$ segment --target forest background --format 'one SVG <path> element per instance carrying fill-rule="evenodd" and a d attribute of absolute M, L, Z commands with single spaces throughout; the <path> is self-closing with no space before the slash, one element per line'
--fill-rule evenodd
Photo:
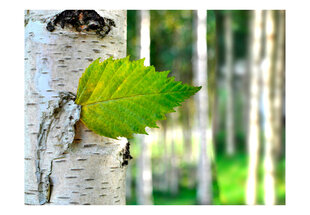
<path fill-rule="evenodd" d="M 208 109 L 206 132 L 212 133 L 207 137 L 208 153 L 211 160 L 212 187 L 209 195 L 213 197 L 209 204 L 268 204 L 268 198 L 273 199 L 271 204 L 285 204 L 285 16 L 285 11 L 249 11 L 245 10 L 225 11 L 218 11 L 210 10 L 206 12 L 206 33 L 205 38 L 207 42 L 206 67 L 208 98 L 205 109 Z M 127 204 L 199 204 L 199 178 L 200 147 L 201 141 L 197 115 L 199 111 L 194 97 L 187 102 L 183 103 L 182 107 L 177 108 L 177 113 L 169 114 L 167 121 L 159 124 L 160 129 L 152 129 L 149 136 L 142 139 L 138 137 L 132 140 L 131 149 L 134 158 L 131 162 L 127 176 Z M 171 76 L 175 76 L 177 81 L 192 84 L 197 83 L 197 40 L 198 24 L 197 11 L 185 10 L 174 11 L 164 10 L 139 11 L 127 10 L 128 24 L 127 31 L 127 53 L 132 59 L 149 58 L 150 63 L 159 71 L 171 70 Z M 266 135 L 268 123 L 272 126 L 278 126 L 271 133 L 273 139 L 271 149 L 268 149 L 268 139 Z M 270 103 L 278 102 L 273 113 L 267 108 L 266 95 L 270 90 Z M 267 188 L 266 176 L 269 171 L 273 181 L 272 187 Z M 149 56 L 143 56 L 142 50 L 149 39 Z M 272 162 L 272 170 L 265 166 L 269 156 Z M 147 178 L 143 178 L 143 171 L 152 173 Z M 253 120 L 250 116 L 254 109 L 257 119 Z M 256 31 L 261 31 L 259 38 L 255 40 Z M 267 33 L 269 25 L 272 25 L 273 32 Z M 269 69 L 265 65 L 269 58 L 271 65 Z M 259 133 L 253 140 L 253 129 Z M 257 93 L 253 92 L 253 85 L 257 85 Z M 265 79 L 266 74 L 270 74 L 270 81 Z M 255 108 L 252 103 L 252 99 L 257 100 Z M 145 28 L 149 28 L 149 34 L 145 34 Z M 251 180 L 255 180 L 254 185 L 249 185 Z M 268 122 L 269 114 L 272 119 Z M 268 155 L 268 150 L 273 151 Z M 259 50 L 253 50 L 258 46 Z M 147 16 L 142 14 L 146 12 Z"/>

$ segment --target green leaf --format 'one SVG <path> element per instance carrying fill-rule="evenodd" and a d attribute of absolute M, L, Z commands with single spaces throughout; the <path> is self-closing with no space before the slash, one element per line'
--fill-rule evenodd
<path fill-rule="evenodd" d="M 175 112 L 173 108 L 180 105 L 186 99 L 200 90 L 201 87 L 194 87 L 174 81 L 174 77 L 167 78 L 169 71 L 160 72 L 156 72 L 153 66 L 144 67 L 144 59 L 136 61 L 129 61 L 129 57 L 114 60 L 110 58 L 102 62 L 98 59 L 91 63 L 80 78 L 77 93 L 76 103 L 82 106 L 81 117 L 81 121 L 90 129 L 100 135 L 112 138 L 123 137 L 131 138 L 134 133 L 148 134 L 144 131 L 147 126 L 153 128 L 158 127 L 155 121 L 166 119 L 165 114 L 171 112 Z"/>

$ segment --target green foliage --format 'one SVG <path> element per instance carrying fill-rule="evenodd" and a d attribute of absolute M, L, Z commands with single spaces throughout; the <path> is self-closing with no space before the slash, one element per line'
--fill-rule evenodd
<path fill-rule="evenodd" d="M 138 46 L 139 48 L 139 36 L 138 32 L 139 28 L 138 22 L 137 15 L 139 12 L 135 10 L 127 10 L 127 55 L 130 55 L 130 59 L 135 60 L 139 59 L 139 52 L 137 48 Z"/>
<path fill-rule="evenodd" d="M 198 92 L 201 87 L 194 87 L 174 81 L 174 77 L 166 78 L 170 71 L 156 72 L 153 66 L 144 67 L 144 59 L 133 61 L 129 61 L 129 57 L 126 58 L 114 60 L 110 58 L 102 62 L 97 59 L 87 68 L 80 79 L 77 94 L 76 103 L 82 106 L 81 120 L 86 126 L 97 134 L 112 138 L 123 137 L 132 138 L 133 133 L 148 134 L 144 131 L 146 126 L 153 128 L 158 127 L 155 121 L 167 119 L 164 114 L 174 111 L 174 107 L 179 106 L 186 99 Z"/>
<path fill-rule="evenodd" d="M 166 68 L 172 68 L 172 75 L 178 78 L 186 83 L 191 83 L 192 77 L 192 62 L 187 59 L 192 59 L 193 46 L 193 11 L 185 10 L 151 10 L 151 27 L 150 31 L 151 37 L 151 64 L 156 66 L 157 69 L 162 70 L 166 70 Z"/>

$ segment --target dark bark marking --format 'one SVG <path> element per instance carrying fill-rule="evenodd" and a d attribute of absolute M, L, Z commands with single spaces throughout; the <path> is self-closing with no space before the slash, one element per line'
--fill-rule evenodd
<path fill-rule="evenodd" d="M 100 53 L 100 50 L 98 49 L 93 49 L 94 53 Z"/>
<path fill-rule="evenodd" d="M 66 162 L 66 160 L 55 160 L 56 163 L 59 163 Z"/>
<path fill-rule="evenodd" d="M 98 144 L 87 144 L 83 145 L 84 148 L 88 148 L 96 146 Z"/>
<path fill-rule="evenodd" d="M 122 158 L 123 156 L 123 161 L 121 165 L 122 167 L 128 165 L 129 160 L 131 160 L 133 158 L 130 154 L 130 144 L 131 143 L 127 142 L 126 146 L 121 152 Z"/>
<path fill-rule="evenodd" d="M 55 30 L 55 26 L 59 24 L 62 28 L 70 26 L 79 32 L 86 31 L 93 31 L 102 38 L 106 36 L 112 29 L 112 27 L 116 27 L 115 22 L 111 19 L 105 17 L 101 17 L 95 10 L 64 10 L 64 11 L 60 13 L 55 15 L 47 24 L 46 29 L 51 32 Z"/>
<path fill-rule="evenodd" d="M 25 192 L 24 193 L 24 194 L 29 195 L 37 195 L 35 193 Z"/>
<path fill-rule="evenodd" d="M 64 178 L 68 179 L 74 179 L 78 177 L 76 176 L 68 176 Z"/>
<path fill-rule="evenodd" d="M 82 168 L 73 168 L 69 170 L 73 171 L 81 171 L 85 169 Z"/>
<path fill-rule="evenodd" d="M 70 199 L 70 197 L 65 197 L 59 196 L 56 198 L 61 199 Z"/>

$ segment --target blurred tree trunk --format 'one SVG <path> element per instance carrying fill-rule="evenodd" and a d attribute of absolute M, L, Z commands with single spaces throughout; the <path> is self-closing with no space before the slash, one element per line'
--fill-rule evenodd
<path fill-rule="evenodd" d="M 142 135 L 136 135 L 140 149 L 140 153 L 138 158 L 137 161 L 137 176 L 136 180 L 137 196 L 137 203 L 140 205 L 149 205 L 153 204 L 153 200 L 152 191 L 153 191 L 152 184 L 152 179 L 151 158 L 151 138 L 150 136 Z"/>
<path fill-rule="evenodd" d="M 138 204 L 146 205 L 153 204 L 152 189 L 152 179 L 151 156 L 151 139 L 150 135 L 144 136 L 146 135 L 137 135 L 139 140 L 140 154 L 138 159 L 137 172 L 137 200 Z M 150 12 L 147 10 L 141 10 L 140 15 L 140 58 L 145 58 L 144 62 L 145 66 L 150 66 Z"/>
<path fill-rule="evenodd" d="M 225 49 L 225 68 L 226 72 L 225 81 L 227 95 L 226 110 L 226 154 L 231 155 L 235 154 L 234 131 L 234 115 L 233 92 L 233 84 L 232 86 L 233 78 L 233 74 L 234 70 L 233 63 L 233 38 L 232 21 L 232 17 L 231 12 L 226 12 L 228 13 L 225 13 L 224 23 Z"/>
<path fill-rule="evenodd" d="M 275 42 L 275 29 L 274 12 L 269 10 L 265 12 L 265 45 L 263 65 L 262 73 L 263 89 L 262 101 L 263 109 L 263 115 L 264 137 L 264 199 L 266 205 L 271 205 L 275 204 L 275 160 L 274 147 L 275 135 L 277 135 L 273 133 L 273 123 L 274 117 L 273 113 L 272 88 L 272 78 L 274 74 L 274 64 Z"/>
<path fill-rule="evenodd" d="M 160 170 L 159 187 L 158 185 L 159 190 L 164 191 L 164 192 L 168 191 L 169 183 L 169 173 L 168 175 L 169 170 L 169 166 L 167 165 L 169 162 L 168 154 L 167 137 L 167 120 L 163 120 L 165 121 L 161 121 L 161 127 L 160 125 L 161 131 L 159 132 L 158 143 L 158 147 L 162 148 L 163 155 L 162 155 L 160 164 L 161 172 Z"/>
<path fill-rule="evenodd" d="M 116 25 L 106 37 L 101 38 L 92 31 L 81 33 L 67 26 L 63 29 L 56 25 L 54 32 L 46 31 L 47 21 L 62 11 L 45 10 L 47 11 L 36 11 L 26 11 L 25 16 L 25 129 L 25 156 L 24 165 L 25 175 L 24 179 L 25 199 L 25 204 L 125 204 L 125 178 L 126 166 L 122 165 L 124 151 L 127 143 L 127 139 L 115 140 L 97 135 L 83 125 L 80 121 L 76 123 L 71 119 L 79 119 L 79 113 L 74 102 L 74 95 L 69 93 L 76 93 L 79 79 L 92 60 L 101 57 L 105 59 L 111 56 L 118 59 L 126 56 L 126 11 L 97 11 L 99 15 L 113 19 Z M 53 109 L 52 105 L 56 105 L 57 109 Z"/>
<path fill-rule="evenodd" d="M 168 166 L 169 161 L 168 152 L 167 135 L 167 120 L 163 120 L 162 123 L 163 132 L 162 137 L 163 151 L 162 164 L 163 170 L 160 182 L 160 187 L 162 191 L 168 191 L 169 185 L 169 164 Z"/>
<path fill-rule="evenodd" d="M 178 163 L 176 151 L 176 146 L 178 134 L 178 111 L 169 115 L 171 115 L 171 125 L 172 123 L 171 130 L 172 130 L 171 134 L 170 143 L 171 148 L 170 159 L 170 171 L 169 189 L 171 194 L 176 196 L 179 190 L 179 186 L 178 167 Z"/>
<path fill-rule="evenodd" d="M 132 162 L 129 162 L 128 167 L 127 165 L 126 176 L 126 199 L 131 199 L 132 197 Z"/>
<path fill-rule="evenodd" d="M 180 169 L 180 171 L 186 171 L 189 176 L 187 179 L 187 183 L 186 186 L 191 189 L 195 187 L 196 179 L 195 177 L 191 177 L 190 175 L 194 174 L 195 168 L 194 164 L 193 141 L 192 128 L 190 120 L 191 121 L 192 120 L 190 116 L 191 116 L 191 111 L 190 109 L 191 101 L 187 101 L 183 103 L 182 108 L 183 113 L 182 111 L 183 116 L 182 121 L 183 144 L 183 160 L 188 166 L 185 170 L 185 168 Z M 182 172 L 179 173 L 182 174 Z"/>
<path fill-rule="evenodd" d="M 207 136 L 207 127 L 209 126 L 208 113 L 208 99 L 207 76 L 207 58 L 206 27 L 207 19 L 206 14 L 208 13 L 204 10 L 197 10 L 197 26 L 196 31 L 197 31 L 196 54 L 195 52 L 196 60 L 196 65 L 194 68 L 194 75 L 195 85 L 203 87 L 196 96 L 197 110 L 198 132 L 200 146 L 199 154 L 198 171 L 198 179 L 197 198 L 199 204 L 212 204 L 212 175 L 210 154 L 208 145 Z"/>
<path fill-rule="evenodd" d="M 285 55 L 284 57 L 285 51 L 285 11 L 277 11 L 277 15 L 278 20 L 277 25 L 277 31 L 276 56 L 275 60 L 274 91 L 273 105 L 274 117 L 274 127 L 275 141 L 274 139 L 275 147 L 275 154 L 278 159 L 283 152 L 282 141 L 282 118 L 283 100 L 284 90 L 285 60 Z"/>
<path fill-rule="evenodd" d="M 190 123 L 189 108 L 189 102 L 187 101 L 188 102 L 184 102 L 182 106 L 182 112 L 183 116 L 182 121 L 182 128 L 183 140 L 184 150 L 184 154 L 183 158 L 186 163 L 191 163 L 193 159 L 192 156 L 192 136 Z"/>
<path fill-rule="evenodd" d="M 251 16 L 250 27 L 251 30 L 250 43 L 251 44 L 249 52 L 250 58 L 250 73 L 249 112 L 249 116 L 247 140 L 247 146 L 249 158 L 248 167 L 248 173 L 246 193 L 246 202 L 248 205 L 252 205 L 256 204 L 257 188 L 257 176 L 259 160 L 260 140 L 259 135 L 260 131 L 259 112 L 260 88 L 260 78 L 261 68 L 260 70 L 261 62 L 262 41 L 263 19 L 263 11 L 256 10 L 251 12 Z"/>
<path fill-rule="evenodd" d="M 211 148 L 206 150 L 210 152 L 210 159 L 214 162 L 215 155 L 214 152 L 214 146 L 215 134 L 214 127 L 216 126 L 215 111 L 217 107 L 216 103 L 217 83 L 217 71 L 216 73 L 217 67 L 217 48 L 216 25 L 216 19 L 214 11 L 210 11 L 207 15 L 207 54 L 207 68 L 208 86 L 209 84 L 208 91 L 208 121 L 209 125 L 207 127 L 207 142 L 208 140 L 207 146 Z M 213 174 L 213 178 L 217 179 L 216 178 L 216 174 Z M 214 173 L 216 169 L 212 168 Z"/>
<path fill-rule="evenodd" d="M 251 83 L 252 61 L 252 55 L 251 51 L 254 44 L 253 43 L 254 39 L 253 41 L 254 28 L 254 24 L 255 24 L 253 20 L 254 18 L 253 11 L 250 11 L 249 14 L 248 35 L 249 35 L 247 41 L 247 53 L 246 62 L 245 73 L 243 76 L 243 105 L 243 129 L 245 136 L 246 141 L 248 139 L 249 129 L 249 117 L 251 94 L 250 95 L 251 89 Z M 246 145 L 246 149 L 248 152 L 247 143 Z"/>
<path fill-rule="evenodd" d="M 218 69 L 219 49 L 219 44 L 217 35 L 220 35 L 220 30 L 219 25 L 216 24 L 218 22 L 219 16 L 219 12 L 217 11 L 214 12 L 215 17 L 215 26 L 214 39 L 213 43 L 215 51 L 215 60 L 214 58 L 215 64 L 214 68 L 215 66 L 214 73 L 215 71 L 214 80 L 214 102 L 213 106 L 214 108 L 212 114 L 213 112 L 213 125 L 212 130 L 213 128 L 213 134 L 215 150 L 216 150 L 216 138 L 218 133 L 220 129 L 220 121 L 221 117 L 220 116 L 220 112 L 219 108 L 220 108 L 219 94 L 217 94 L 220 84 L 220 78 L 216 77 L 219 75 L 217 73 Z"/>

